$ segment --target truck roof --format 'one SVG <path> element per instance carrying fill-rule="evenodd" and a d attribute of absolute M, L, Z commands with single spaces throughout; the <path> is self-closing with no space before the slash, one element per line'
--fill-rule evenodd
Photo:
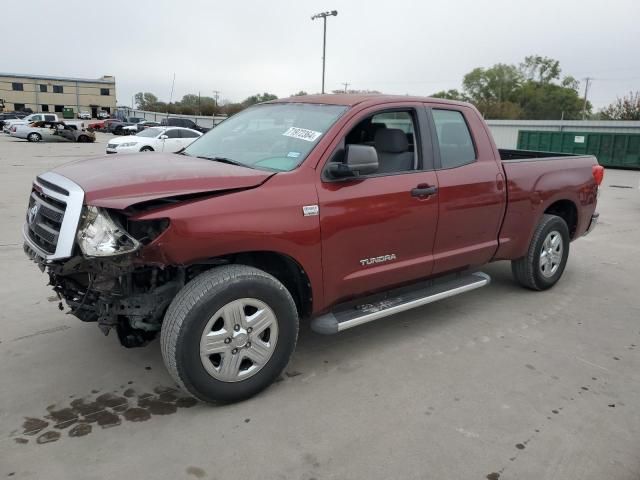
<path fill-rule="evenodd" d="M 315 94 L 309 95 L 294 96 L 275 100 L 265 103 L 311 103 L 337 105 L 353 106 L 363 103 L 376 104 L 406 101 L 431 102 L 462 106 L 471 106 L 465 102 L 428 97 L 400 95 L 376 94 Z"/>

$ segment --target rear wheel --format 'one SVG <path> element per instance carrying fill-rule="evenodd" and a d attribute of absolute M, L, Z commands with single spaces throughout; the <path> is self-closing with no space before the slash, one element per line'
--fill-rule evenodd
<path fill-rule="evenodd" d="M 78 137 L 78 142 L 83 143 L 88 143 L 90 141 L 89 137 L 85 135 L 82 135 Z"/>
<path fill-rule="evenodd" d="M 42 140 L 42 139 L 41 135 L 35 132 L 31 133 L 27 136 L 27 140 L 30 142 L 38 142 Z"/>
<path fill-rule="evenodd" d="M 515 280 L 523 286 L 535 290 L 545 290 L 555 285 L 562 275 L 568 259 L 570 238 L 566 222 L 558 216 L 545 214 L 539 223 L 535 230 L 526 256 L 512 262 L 512 272 Z"/>
<path fill-rule="evenodd" d="M 184 287 L 175 298 L 166 313 L 161 332 L 161 347 L 165 364 L 176 382 L 194 397 L 207 402 L 233 402 L 251 397 L 271 384 L 286 366 L 295 347 L 298 330 L 298 317 L 295 304 L 288 290 L 274 277 L 256 268 L 240 265 L 227 265 L 210 270 L 200 275 Z"/>

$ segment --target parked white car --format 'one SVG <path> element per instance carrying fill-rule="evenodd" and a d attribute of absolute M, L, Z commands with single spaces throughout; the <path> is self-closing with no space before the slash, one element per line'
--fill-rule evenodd
<path fill-rule="evenodd" d="M 59 121 L 57 114 L 39 113 L 35 113 L 21 119 L 6 120 L 3 127 L 3 131 L 8 134 L 10 133 L 12 127 L 18 125 L 27 125 L 33 122 L 40 121 L 55 122 Z"/>
<path fill-rule="evenodd" d="M 103 110 L 101 110 L 97 112 L 97 119 L 107 119 L 110 117 L 109 113 Z"/>
<path fill-rule="evenodd" d="M 84 119 L 89 120 L 93 117 L 91 117 L 91 113 L 87 111 L 81 111 L 78 114 L 78 118 L 80 119 Z"/>
<path fill-rule="evenodd" d="M 156 151 L 163 152 L 176 152 L 189 145 L 203 134 L 194 130 L 178 127 L 151 127 L 140 132 L 136 135 L 126 136 L 110 139 L 105 152 L 109 154 L 118 153 L 127 153 Z"/>

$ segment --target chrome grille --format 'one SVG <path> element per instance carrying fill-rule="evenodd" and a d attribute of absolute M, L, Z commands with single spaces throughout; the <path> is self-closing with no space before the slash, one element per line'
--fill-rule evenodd
<path fill-rule="evenodd" d="M 114 149 L 116 149 L 117 145 L 115 144 L 108 143 L 107 146 L 107 148 Z"/>
<path fill-rule="evenodd" d="M 26 218 L 29 237 L 45 252 L 49 254 L 55 253 L 57 243 L 66 207 L 65 203 L 54 199 L 41 192 L 38 192 L 35 187 L 32 191 Z"/>
<path fill-rule="evenodd" d="M 34 183 L 30 196 L 23 233 L 26 242 L 33 251 L 48 260 L 66 258 L 72 255 L 75 241 L 75 236 L 82 208 L 84 193 L 80 187 L 69 179 L 53 172 L 48 172 L 38 177 Z"/>

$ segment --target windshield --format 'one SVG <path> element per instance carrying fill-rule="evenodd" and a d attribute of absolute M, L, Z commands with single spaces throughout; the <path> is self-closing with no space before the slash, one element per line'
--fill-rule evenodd
<path fill-rule="evenodd" d="M 153 127 L 155 128 L 148 128 L 136 134 L 136 136 L 141 137 L 156 137 L 165 131 L 164 130 L 163 128 L 157 128 Z"/>
<path fill-rule="evenodd" d="M 183 153 L 187 155 L 211 158 L 225 158 L 250 167 L 282 171 L 289 171 L 297 167 L 307 156 L 318 142 L 322 136 L 347 108 L 343 106 L 296 103 L 275 103 L 255 106 L 239 113 L 226 120 L 186 148 Z"/>

